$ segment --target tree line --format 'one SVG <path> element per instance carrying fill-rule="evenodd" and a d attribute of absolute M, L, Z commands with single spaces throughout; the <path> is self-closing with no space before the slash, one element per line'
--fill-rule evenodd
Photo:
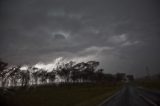
<path fill-rule="evenodd" d="M 27 86 L 34 86 L 47 84 L 64 83 L 90 83 L 109 82 L 114 82 L 121 81 L 125 79 L 125 74 L 123 73 L 118 73 L 114 75 L 112 74 L 107 74 L 102 71 L 104 71 L 103 69 L 99 69 L 98 67 L 100 63 L 98 61 L 94 61 L 82 62 L 78 63 L 71 61 L 67 63 L 58 64 L 56 68 L 51 71 L 46 70 L 37 68 L 38 67 L 31 66 L 24 70 L 23 71 L 22 66 L 16 66 L 8 67 L 8 63 L 1 61 L 0 62 L 0 79 L 1 87 L 18 86 L 26 87 Z"/>

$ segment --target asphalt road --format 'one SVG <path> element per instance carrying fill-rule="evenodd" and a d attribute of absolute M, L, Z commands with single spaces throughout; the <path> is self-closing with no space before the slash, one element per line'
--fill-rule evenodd
<path fill-rule="evenodd" d="M 100 106 L 160 106 L 160 93 L 158 92 L 145 90 L 145 89 L 135 87 L 135 86 L 128 84 L 126 84 L 121 90 L 111 97 L 106 100 L 102 103 L 101 102 Z"/>

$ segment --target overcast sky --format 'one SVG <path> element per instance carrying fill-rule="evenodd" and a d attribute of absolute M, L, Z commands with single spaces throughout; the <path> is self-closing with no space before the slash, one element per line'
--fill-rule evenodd
<path fill-rule="evenodd" d="M 149 67 L 151 71 L 151 74 L 157 73 L 160 69 L 160 13 L 159 15 L 160 5 L 159 0 L 1 0 L 0 3 L 0 58 L 5 61 L 11 64 L 35 64 L 39 62 L 50 63 L 57 58 L 61 57 L 65 59 L 78 61 L 79 60 L 86 61 L 91 60 L 95 60 L 100 61 L 102 69 L 103 67 L 106 73 L 112 73 L 121 72 L 132 73 L 139 76 L 146 74 L 145 70 L 145 66 Z"/>

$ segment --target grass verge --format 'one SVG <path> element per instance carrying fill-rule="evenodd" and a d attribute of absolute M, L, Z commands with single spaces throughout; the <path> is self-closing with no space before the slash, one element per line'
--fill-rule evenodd
<path fill-rule="evenodd" d="M 142 79 L 144 80 L 137 80 L 136 83 L 137 85 L 148 89 L 155 90 L 160 90 L 160 80 L 156 79 L 158 80 L 146 79 Z"/>
<path fill-rule="evenodd" d="M 95 84 L 93 85 L 83 85 L 71 86 L 73 85 L 67 86 L 62 86 L 58 87 L 54 86 L 45 86 L 34 88 L 26 89 L 28 90 L 21 89 L 14 91 L 14 94 L 6 96 L 7 105 L 10 106 L 96 106 L 102 102 L 105 99 L 110 96 L 120 88 L 121 84 L 113 85 L 101 84 L 95 85 Z"/>

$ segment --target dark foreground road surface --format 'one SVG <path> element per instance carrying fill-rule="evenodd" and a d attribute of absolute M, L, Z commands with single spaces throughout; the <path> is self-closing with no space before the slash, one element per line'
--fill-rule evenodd
<path fill-rule="evenodd" d="M 129 84 L 126 84 L 122 89 L 110 98 L 106 100 L 101 104 L 99 105 L 102 106 L 160 106 L 160 93 L 158 92 L 148 91 L 144 89 L 138 88 L 135 87 Z"/>

